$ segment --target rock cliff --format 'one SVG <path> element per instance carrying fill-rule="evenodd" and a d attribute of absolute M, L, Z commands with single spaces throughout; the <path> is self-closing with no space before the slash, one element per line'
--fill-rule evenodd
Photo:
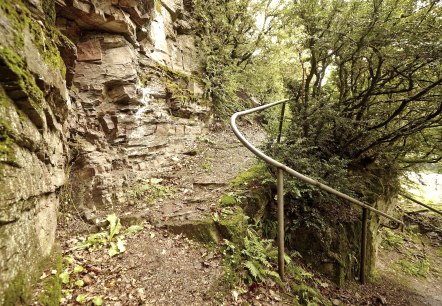
<path fill-rule="evenodd" d="M 127 194 L 136 181 L 153 175 L 158 170 L 166 171 L 180 160 L 180 155 L 190 151 L 196 138 L 203 132 L 210 118 L 209 109 L 202 99 L 202 87 L 198 81 L 199 67 L 192 29 L 192 6 L 190 1 L 176 0 L 108 0 L 104 1 L 56 0 L 22 0 L 13 2 L 0 1 L 0 298 L 0 304 L 17 299 L 38 269 L 38 262 L 50 253 L 54 243 L 57 214 L 60 205 L 93 206 L 112 206 L 128 201 Z"/>

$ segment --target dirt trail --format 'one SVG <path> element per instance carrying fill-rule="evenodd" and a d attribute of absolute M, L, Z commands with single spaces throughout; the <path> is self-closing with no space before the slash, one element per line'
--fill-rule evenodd
<path fill-rule="evenodd" d="M 92 305 L 93 298 L 101 297 L 104 305 L 236 305 L 243 299 L 235 300 L 225 283 L 222 256 L 219 251 L 188 239 L 180 234 L 175 234 L 166 228 L 172 224 L 196 222 L 205 218 L 211 218 L 221 196 L 229 191 L 229 182 L 240 173 L 248 169 L 256 160 L 252 153 L 242 146 L 231 131 L 227 129 L 206 134 L 195 149 L 177 159 L 173 171 L 156 173 L 154 178 L 158 183 L 160 194 L 151 202 L 141 194 L 136 203 L 118 208 L 116 212 L 125 228 L 133 224 L 143 224 L 144 229 L 134 234 L 120 235 L 126 250 L 122 254 L 112 257 L 108 256 L 109 244 L 98 245 L 88 249 L 72 250 L 78 243 L 84 241 L 89 233 L 97 232 L 97 227 L 81 220 L 80 213 L 63 213 L 60 217 L 58 239 L 64 259 L 64 271 L 69 274 L 69 281 L 63 286 L 64 294 L 62 305 L 78 305 L 76 299 L 82 298 L 85 304 Z M 319 278 L 319 284 L 329 284 L 325 287 L 317 286 L 331 300 L 350 305 L 442 305 L 440 297 L 441 285 L 432 279 L 420 279 L 409 282 L 399 281 L 403 274 L 387 269 L 393 265 L 390 253 L 381 251 L 380 282 L 347 289 L 337 288 L 327 280 Z M 284 305 L 272 289 L 278 291 L 275 285 L 273 289 L 258 287 L 259 291 L 246 293 L 253 305 Z M 264 131 L 255 125 L 245 124 L 240 128 L 254 144 L 262 143 L 266 137 Z M 96 211 L 95 215 L 104 218 L 113 211 Z M 42 276 L 42 282 L 53 272 L 49 268 Z M 436 257 L 436 265 L 442 266 L 441 257 Z M 77 266 L 82 266 L 83 271 L 78 271 Z M 35 294 L 41 291 L 41 283 Z"/>
<path fill-rule="evenodd" d="M 173 197 L 166 199 L 151 210 L 151 215 L 157 220 L 165 221 L 180 220 L 199 220 L 211 214 L 211 210 L 216 206 L 221 195 L 226 192 L 230 181 L 240 173 L 250 168 L 256 160 L 254 155 L 241 144 L 230 129 L 205 135 L 197 150 L 188 153 L 195 156 L 189 156 L 175 166 L 177 170 L 173 173 L 162 173 L 158 175 L 173 185 L 176 191 Z M 251 125 L 244 125 L 242 129 L 248 139 L 255 144 L 260 144 L 265 138 L 265 132 L 257 126 Z"/>
<path fill-rule="evenodd" d="M 422 305 L 437 306 L 442 305 L 442 232 L 431 231 L 425 224 L 431 224 L 433 229 L 440 227 L 442 220 L 440 217 L 426 213 L 419 217 L 424 221 L 418 225 L 411 220 L 419 220 L 418 215 L 411 219 L 406 219 L 408 230 L 402 233 L 396 232 L 384 232 L 385 239 L 380 248 L 377 263 L 377 268 L 381 281 L 395 286 L 410 292 L 408 301 L 410 305 Z"/>
<path fill-rule="evenodd" d="M 94 297 L 101 296 L 105 305 L 204 305 L 217 304 L 230 299 L 230 292 L 225 290 L 222 265 L 220 255 L 195 242 L 189 240 L 182 235 L 176 235 L 164 229 L 164 223 L 171 221 L 197 220 L 210 216 L 211 210 L 218 202 L 220 196 L 227 191 L 230 180 L 251 166 L 255 160 L 254 156 L 240 144 L 231 131 L 227 129 L 205 135 L 196 149 L 176 162 L 175 171 L 171 173 L 158 173 L 157 178 L 161 178 L 165 188 L 171 188 L 171 195 L 160 197 L 152 204 L 143 203 L 119 208 L 117 213 L 121 218 L 122 224 L 143 223 L 144 229 L 138 233 L 124 237 L 126 251 L 118 256 L 109 257 L 107 246 L 95 251 L 71 249 L 86 237 L 88 232 L 94 231 L 94 227 L 83 222 L 75 214 L 62 216 L 58 233 L 58 238 L 64 257 L 71 257 L 71 263 L 64 263 L 70 274 L 70 285 L 65 285 L 66 295 L 62 305 L 73 305 L 81 294 L 89 305 Z M 254 144 L 264 141 L 265 133 L 261 128 L 247 124 L 241 128 Z M 77 273 L 73 272 L 75 266 L 82 266 L 85 270 Z M 84 285 L 79 287 L 71 283 L 82 279 Z M 110 211 L 99 211 L 95 215 L 104 216 Z"/>

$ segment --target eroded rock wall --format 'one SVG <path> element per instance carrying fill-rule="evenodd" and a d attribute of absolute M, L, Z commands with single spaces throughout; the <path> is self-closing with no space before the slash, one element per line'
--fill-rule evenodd
<path fill-rule="evenodd" d="M 67 148 L 65 139 L 68 132 L 67 118 L 71 108 L 69 96 L 65 81 L 65 67 L 58 50 L 57 43 L 60 39 L 52 24 L 52 20 L 43 13 L 43 3 L 36 1 L 25 3 L 18 1 L 1 1 L 0 6 L 0 305 L 10 305 L 22 294 L 20 289 L 28 283 L 37 270 L 38 262 L 50 253 L 54 242 L 56 223 L 56 216 L 59 203 L 57 193 L 65 181 L 65 168 Z"/>
<path fill-rule="evenodd" d="M 139 180 L 153 176 L 159 171 L 171 171 L 182 155 L 192 150 L 195 141 L 204 130 L 210 117 L 207 105 L 203 103 L 201 86 L 198 81 L 199 63 L 192 33 L 191 1 L 173 0 L 94 0 L 90 1 L 70 0 L 17 0 L 0 2 L 0 257 L 0 305 L 15 300 L 23 296 L 23 289 L 37 271 L 38 263 L 51 252 L 54 242 L 57 214 L 60 205 L 93 206 L 115 206 L 128 201 L 127 196 Z"/>
<path fill-rule="evenodd" d="M 127 203 L 129 194 L 139 180 L 150 177 L 160 170 L 167 171 L 180 159 L 180 155 L 191 150 L 194 140 L 203 132 L 208 116 L 208 108 L 201 103 L 201 86 L 197 83 L 199 67 L 194 45 L 189 7 L 180 0 L 156 1 L 152 0 L 110 1 L 57 1 L 57 26 L 76 44 L 78 51 L 77 63 L 72 70 L 72 101 L 75 115 L 70 119 L 72 152 L 70 172 L 72 197 L 72 203 L 78 207 L 111 206 Z"/>

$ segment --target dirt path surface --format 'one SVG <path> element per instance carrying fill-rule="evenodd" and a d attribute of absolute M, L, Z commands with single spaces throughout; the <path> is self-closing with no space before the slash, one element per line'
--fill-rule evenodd
<path fill-rule="evenodd" d="M 224 283 L 222 262 L 219 254 L 178 234 L 174 234 L 166 230 L 164 224 L 170 221 L 198 220 L 210 216 L 211 210 L 218 202 L 220 196 L 228 189 L 229 181 L 241 172 L 248 169 L 255 161 L 254 156 L 242 146 L 230 130 L 230 128 L 222 131 L 212 132 L 204 136 L 196 148 L 176 161 L 175 170 L 170 173 L 158 173 L 155 178 L 143 185 L 134 194 L 134 203 L 125 207 L 120 207 L 116 213 L 121 219 L 122 226 L 114 236 L 110 239 L 111 231 L 101 228 L 105 242 L 100 242 L 100 238 L 89 234 L 99 231 L 96 225 L 89 224 L 78 218 L 92 212 L 67 213 L 62 215 L 58 232 L 58 239 L 63 253 L 63 271 L 69 278 L 64 285 L 63 305 L 75 305 L 79 301 L 86 304 L 107 305 L 202 305 L 219 304 L 232 298 Z M 247 124 L 241 128 L 254 144 L 264 141 L 265 132 L 257 126 Z M 96 211 L 86 218 L 103 221 L 112 211 Z M 119 239 L 125 251 L 112 257 L 108 254 L 113 245 L 119 253 Z M 136 233 L 128 233 L 126 229 L 135 224 L 140 224 L 144 227 Z M 55 270 L 44 272 L 42 281 L 51 274 L 55 274 Z M 88 247 L 80 247 L 89 243 Z"/>
<path fill-rule="evenodd" d="M 113 210 L 64 212 L 60 217 L 58 236 L 62 257 L 56 270 L 52 268 L 45 271 L 37 288 L 35 297 L 40 293 L 52 274 L 63 280 L 63 290 L 62 305 L 222 305 L 291 305 L 294 298 L 290 293 L 291 289 L 286 286 L 286 293 L 278 292 L 278 286 L 271 281 L 266 285 L 243 286 L 233 290 L 225 283 L 223 259 L 219 248 L 192 241 L 173 229 L 175 225 L 190 224 L 212 217 L 217 208 L 220 197 L 229 191 L 229 182 L 240 173 L 250 168 L 256 160 L 252 153 L 243 147 L 230 130 L 226 129 L 204 135 L 193 149 L 176 159 L 172 171 L 156 173 L 149 181 L 144 181 L 133 188 L 132 200 L 125 206 Z M 409 277 L 391 269 L 399 258 L 392 255 L 392 250 L 382 250 L 380 260 L 380 276 L 376 283 L 348 288 L 338 288 L 328 280 L 319 276 L 311 281 L 311 286 L 316 288 L 335 305 L 442 305 L 440 278 L 432 278 L 440 271 L 442 256 L 432 256 L 436 270 L 427 278 Z M 240 128 L 252 143 L 259 144 L 265 140 L 265 132 L 255 125 L 245 123 Z M 432 254 L 442 254 L 439 243 L 423 249 Z M 121 224 L 107 225 L 113 212 L 119 217 Z M 413 246 L 418 257 L 422 252 L 422 247 L 413 242 Z M 410 248 L 406 241 L 401 247 Z M 36 299 L 35 305 L 43 304 Z"/>
<path fill-rule="evenodd" d="M 407 302 L 411 305 L 420 305 L 437 306 L 442 305 L 442 231 L 438 232 L 425 230 L 423 233 L 417 230 L 426 224 L 431 224 L 440 226 L 442 219 L 433 216 L 432 219 L 427 219 L 418 226 L 412 223 L 408 225 L 417 232 L 410 231 L 403 233 L 388 232 L 380 248 L 377 263 L 377 267 L 380 281 L 400 289 L 409 291 L 410 293 L 407 297 Z"/>
<path fill-rule="evenodd" d="M 231 129 L 205 135 L 196 149 L 187 153 L 194 156 L 187 156 L 184 160 L 177 162 L 174 173 L 163 173 L 159 175 L 175 187 L 176 192 L 173 196 L 162 201 L 159 205 L 155 205 L 151 211 L 151 215 L 156 220 L 165 221 L 180 220 L 200 220 L 211 214 L 212 210 L 218 203 L 220 196 L 228 190 L 229 182 L 240 173 L 250 168 L 256 160 L 255 156 L 238 141 Z M 259 126 L 246 124 L 242 126 L 242 130 L 247 138 L 254 144 L 261 144 L 265 138 L 265 133 Z"/>

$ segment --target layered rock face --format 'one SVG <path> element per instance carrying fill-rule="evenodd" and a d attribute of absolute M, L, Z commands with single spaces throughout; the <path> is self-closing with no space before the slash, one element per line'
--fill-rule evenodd
<path fill-rule="evenodd" d="M 57 6 L 57 25 L 78 47 L 77 63 L 73 68 L 72 89 L 75 118 L 71 119 L 72 132 L 71 139 L 73 147 L 70 172 L 73 201 L 78 206 L 110 206 L 127 202 L 127 195 L 135 181 L 148 177 L 158 170 L 168 168 L 179 159 L 179 154 L 189 151 L 195 137 L 202 132 L 209 109 L 198 104 L 199 86 L 194 77 L 198 70 L 190 24 L 190 14 L 181 0 L 157 1 L 112 1 L 66 2 Z"/>
<path fill-rule="evenodd" d="M 13 4 L 4 0 L 0 4 L 0 304 L 7 305 L 21 294 L 20 290 L 30 279 L 40 259 L 48 255 L 54 242 L 56 223 L 56 215 L 59 203 L 57 193 L 65 181 L 65 166 L 67 149 L 66 136 L 68 132 L 67 119 L 70 109 L 70 100 L 64 77 L 65 68 L 56 45 L 59 38 L 50 21 L 43 12 L 42 4 L 33 0 L 34 5 L 27 6 L 18 0 Z"/>
<path fill-rule="evenodd" d="M 166 171 L 179 161 L 181 155 L 191 150 L 195 140 L 203 131 L 209 118 L 208 107 L 201 102 L 201 87 L 197 80 L 199 66 L 191 33 L 191 2 L 181 0 L 109 0 L 103 1 L 55 0 L 0 2 L 0 296 L 0 305 L 13 300 L 23 293 L 19 290 L 28 283 L 40 259 L 49 254 L 54 243 L 57 211 L 61 201 L 78 206 L 114 206 L 127 201 L 126 196 L 136 181 L 153 175 L 159 170 Z"/>

